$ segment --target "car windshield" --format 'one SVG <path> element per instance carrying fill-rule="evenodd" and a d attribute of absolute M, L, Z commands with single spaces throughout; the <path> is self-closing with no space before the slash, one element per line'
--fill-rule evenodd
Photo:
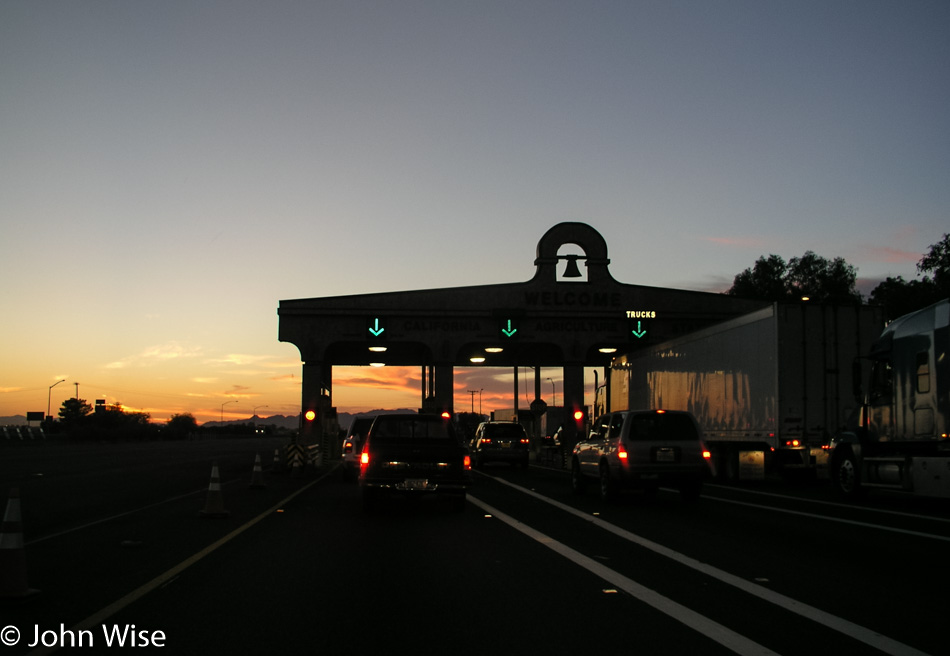
<path fill-rule="evenodd" d="M 451 431 L 449 423 L 437 417 L 426 418 L 420 417 L 416 418 L 379 418 L 374 425 L 371 435 L 373 440 L 399 441 L 412 440 L 454 440 L 454 435 Z"/>
<path fill-rule="evenodd" d="M 637 441 L 699 440 L 695 425 L 688 415 L 680 414 L 642 414 L 631 417 L 630 439 Z"/>
<path fill-rule="evenodd" d="M 518 424 L 504 425 L 498 425 L 487 426 L 484 435 L 487 437 L 494 438 L 519 438 L 524 436 L 525 432 L 522 426 Z"/>

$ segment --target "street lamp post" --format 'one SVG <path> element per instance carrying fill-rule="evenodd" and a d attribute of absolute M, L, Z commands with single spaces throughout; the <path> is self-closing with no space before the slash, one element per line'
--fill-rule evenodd
<path fill-rule="evenodd" d="M 49 420 L 51 409 L 51 389 L 63 381 L 64 383 L 66 379 L 61 379 L 49 387 L 48 400 L 48 407 L 46 415 Z"/>
<path fill-rule="evenodd" d="M 547 380 L 551 382 L 552 386 L 552 396 L 553 400 L 552 407 L 556 407 L 556 391 L 555 384 L 552 378 L 547 378 Z"/>
<path fill-rule="evenodd" d="M 221 411 L 220 422 L 223 423 L 223 416 L 224 406 L 230 403 L 234 403 L 239 401 L 237 400 L 231 400 L 225 402 L 221 404 Z"/>

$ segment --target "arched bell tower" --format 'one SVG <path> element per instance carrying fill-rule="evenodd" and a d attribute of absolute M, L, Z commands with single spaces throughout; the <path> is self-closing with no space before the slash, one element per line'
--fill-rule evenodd
<path fill-rule="evenodd" d="M 607 244 L 602 235 L 590 226 L 579 222 L 565 222 L 554 226 L 543 235 L 538 244 L 535 263 L 537 270 L 534 278 L 534 282 L 552 282 L 558 280 L 559 266 L 567 267 L 567 273 L 561 272 L 566 277 L 578 277 L 578 261 L 587 267 L 587 283 L 598 284 L 614 281 L 608 270 Z M 558 255 L 559 249 L 566 244 L 577 244 L 584 252 L 584 256 L 568 255 Z"/>

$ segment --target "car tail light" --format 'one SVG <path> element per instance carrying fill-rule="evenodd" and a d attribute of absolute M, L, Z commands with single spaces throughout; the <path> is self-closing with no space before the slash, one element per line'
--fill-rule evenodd
<path fill-rule="evenodd" d="M 628 453 L 623 445 L 620 445 L 618 449 L 618 457 L 622 460 L 627 460 L 628 458 Z"/>
<path fill-rule="evenodd" d="M 484 438 L 481 440 L 481 444 L 485 445 L 486 444 L 491 444 L 492 442 L 493 441 L 489 438 Z"/>
<path fill-rule="evenodd" d="M 665 414 L 666 412 L 665 410 L 661 409 L 657 409 L 656 412 L 658 414 Z"/>
<path fill-rule="evenodd" d="M 360 458 L 360 462 L 361 466 L 365 466 L 369 464 L 369 460 L 370 460 L 368 451 L 364 450 L 361 454 Z"/>
<path fill-rule="evenodd" d="M 713 457 L 711 453 L 708 449 L 704 449 L 702 453 L 702 455 L 705 460 L 709 460 Z"/>
<path fill-rule="evenodd" d="M 519 441 L 523 444 L 529 444 L 529 439 L 525 438 L 523 438 Z"/>
<path fill-rule="evenodd" d="M 343 452 L 346 453 L 351 453 L 353 449 L 353 442 L 349 440 L 347 440 L 344 444 Z"/>
<path fill-rule="evenodd" d="M 471 459 L 470 455 L 465 455 L 463 458 L 463 468 L 466 470 L 471 470 Z"/>

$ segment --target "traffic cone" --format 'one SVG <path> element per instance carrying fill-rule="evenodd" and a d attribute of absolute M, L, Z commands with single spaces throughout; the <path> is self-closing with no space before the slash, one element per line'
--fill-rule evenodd
<path fill-rule="evenodd" d="M 258 453 L 256 457 L 252 475 L 252 480 L 250 486 L 251 489 L 261 489 L 267 487 L 263 480 L 260 454 Z"/>
<path fill-rule="evenodd" d="M 280 456 L 280 449 L 275 449 L 274 453 L 274 457 L 272 471 L 275 472 L 280 472 L 282 469 L 282 464 Z"/>
<path fill-rule="evenodd" d="M 0 532 L 0 598 L 7 599 L 22 599 L 35 594 L 39 591 L 29 588 L 27 580 L 26 562 L 22 529 L 19 488 L 15 487 L 10 489 L 9 497 Z"/>
<path fill-rule="evenodd" d="M 205 508 L 200 512 L 200 516 L 204 518 L 224 518 L 230 516 L 223 506 L 223 500 L 217 462 L 213 462 L 211 480 L 208 491 Z"/>

